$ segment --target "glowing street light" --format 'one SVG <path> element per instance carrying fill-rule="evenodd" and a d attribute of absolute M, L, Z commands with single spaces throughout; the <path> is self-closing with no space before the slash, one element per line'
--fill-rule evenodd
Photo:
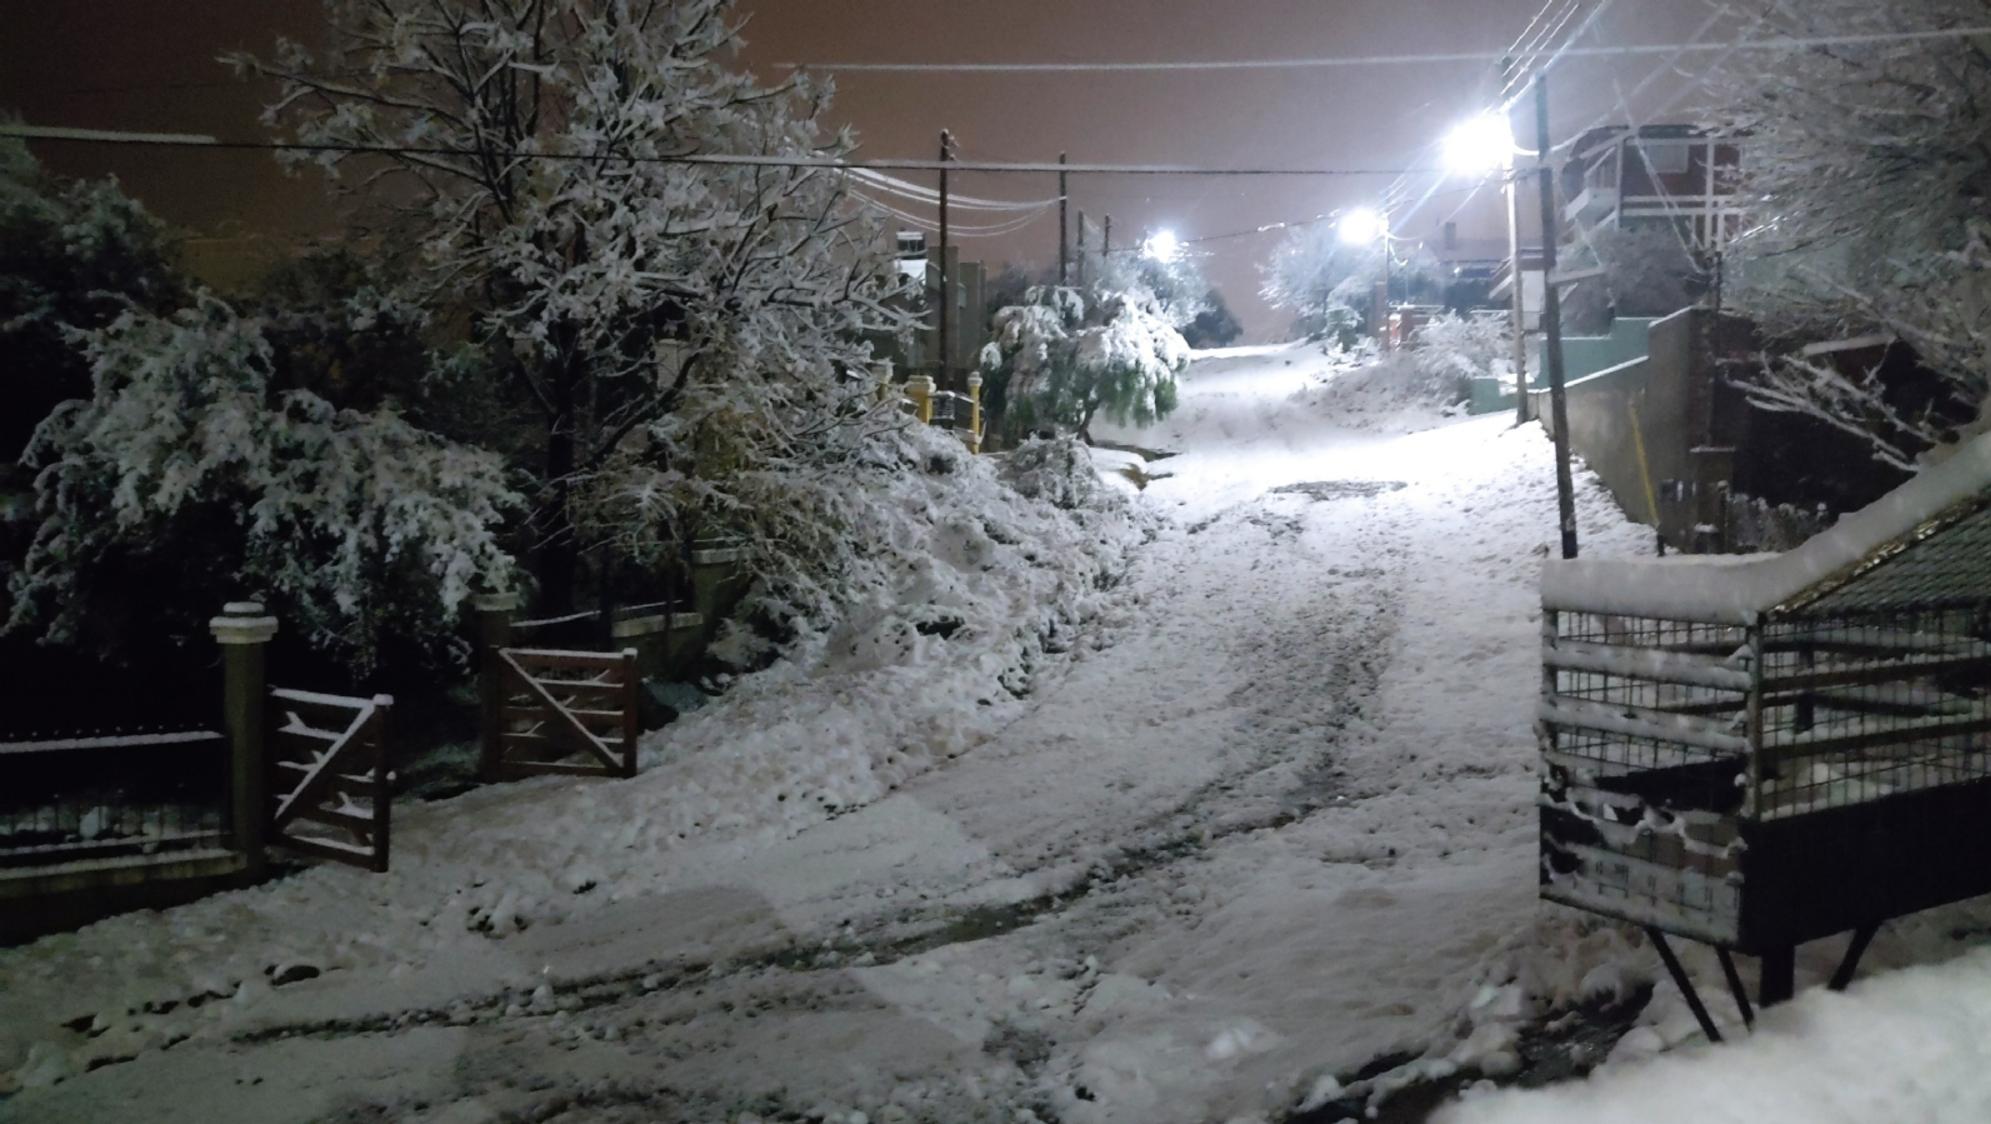
<path fill-rule="evenodd" d="M 1166 264 L 1175 261 L 1181 252 L 1181 241 L 1172 230 L 1163 229 L 1149 236 L 1143 246 L 1143 253 L 1150 259 Z"/>
<path fill-rule="evenodd" d="M 1488 112 L 1467 120 L 1454 127 L 1445 137 L 1443 143 L 1444 161 L 1448 168 L 1461 174 L 1482 174 L 1510 166 L 1516 148 L 1510 125 L 1504 115 Z"/>
<path fill-rule="evenodd" d="M 1387 221 L 1381 213 L 1369 207 L 1355 207 L 1343 213 L 1336 224 L 1337 236 L 1341 242 L 1351 245 L 1363 245 L 1387 239 Z"/>

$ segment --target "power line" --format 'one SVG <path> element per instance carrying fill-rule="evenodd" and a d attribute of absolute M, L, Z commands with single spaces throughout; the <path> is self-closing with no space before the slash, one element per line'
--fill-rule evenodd
<path fill-rule="evenodd" d="M 1731 44 L 1677 43 L 1550 48 L 1542 47 L 1517 52 L 1485 51 L 1245 60 L 1184 60 L 957 63 L 894 62 L 791 62 L 774 64 L 778 69 L 814 69 L 845 72 L 907 73 L 1013 73 L 1218 71 L 1304 69 L 1473 62 L 1524 61 L 1547 58 L 1648 56 L 1680 52 L 1732 49 L 1738 51 L 1784 51 L 1991 36 L 1991 25 L 1969 27 L 1808 37 L 1783 37 Z"/>
<path fill-rule="evenodd" d="M 527 160 L 827 169 L 849 171 L 880 170 L 939 171 L 944 165 L 939 160 L 881 159 L 696 153 L 667 155 L 639 155 L 619 152 L 597 153 L 568 153 L 512 150 L 492 151 L 450 147 L 237 140 L 190 134 L 128 132 L 0 124 L 0 135 L 42 141 L 218 150 L 280 151 L 444 157 L 496 157 L 509 160 Z M 944 164 L 953 172 L 1119 175 L 1279 177 L 1349 177 L 1436 173 L 1436 168 L 1213 167 L 1189 165 L 1031 162 L 961 161 Z"/>

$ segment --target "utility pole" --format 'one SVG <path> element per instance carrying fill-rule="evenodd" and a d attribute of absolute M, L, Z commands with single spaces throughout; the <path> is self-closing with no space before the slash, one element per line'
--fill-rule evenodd
<path fill-rule="evenodd" d="M 1561 555 L 1565 560 L 1578 557 L 1578 544 L 1569 449 L 1559 297 L 1555 276 L 1558 221 L 1550 136 L 1545 72 L 1535 77 L 1536 124 L 1544 286 L 1542 315 L 1554 442 L 1558 509 L 1561 537 Z"/>
<path fill-rule="evenodd" d="M 1068 201 L 1067 173 L 1061 168 L 1058 177 L 1059 217 L 1060 228 L 1059 235 L 1058 282 L 1061 288 L 1066 285 L 1069 258 L 1067 209 Z M 1058 161 L 1061 166 L 1067 164 L 1067 154 L 1061 151 Z"/>
<path fill-rule="evenodd" d="M 939 302 L 937 356 L 938 360 L 939 382 L 944 389 L 947 385 L 947 373 L 951 357 L 950 336 L 950 313 L 953 300 L 951 272 L 948 263 L 950 229 L 949 222 L 949 173 L 944 165 L 952 160 L 953 143 L 949 130 L 943 129 L 940 135 L 940 161 L 942 166 L 938 174 L 939 203 L 938 207 L 939 229 L 938 266 L 939 278 Z"/>
<path fill-rule="evenodd" d="M 1083 288 L 1085 284 L 1086 224 L 1085 214 L 1081 209 L 1078 213 L 1077 235 L 1076 280 L 1078 287 Z"/>
<path fill-rule="evenodd" d="M 1511 150 L 1502 163 L 1507 208 L 1512 350 L 1512 366 L 1516 377 L 1517 399 L 1516 425 L 1525 424 L 1529 418 L 1525 304 L 1521 265 L 1519 236 L 1521 213 L 1518 175 Z M 1515 61 L 1509 58 L 1501 61 L 1502 90 L 1511 87 Z"/>
<path fill-rule="evenodd" d="M 1110 256 L 1111 250 L 1112 216 L 1108 213 L 1104 218 L 1102 242 L 1102 271 L 1106 260 Z"/>

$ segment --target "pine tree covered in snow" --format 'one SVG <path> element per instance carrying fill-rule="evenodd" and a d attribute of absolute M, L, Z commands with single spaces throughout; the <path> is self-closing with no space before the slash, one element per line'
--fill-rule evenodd
<path fill-rule="evenodd" d="M 1904 395 L 1874 374 L 1849 373 L 1797 357 L 1769 360 L 1747 389 L 1762 406 L 1810 414 L 1866 439 L 1881 460 L 1908 468 L 1925 447 L 1946 445 L 1991 423 L 1991 219 L 1984 206 L 1991 182 L 1991 37 L 1845 43 L 1737 60 L 1718 77 L 1719 127 L 1742 147 L 1741 200 L 1754 223 L 1730 249 L 1724 299 L 1778 334 L 1803 342 L 1881 332 L 1906 342 L 1941 378 L 1934 394 Z M 1991 5 L 1983 0 L 1750 0 L 1740 14 L 1755 21 L 1754 36 L 1837 37 L 1929 31 L 1991 24 Z"/>
<path fill-rule="evenodd" d="M 271 60 L 235 60 L 281 85 L 267 118 L 302 140 L 340 147 L 311 156 L 343 186 L 390 210 L 397 243 L 410 247 L 408 296 L 431 309 L 467 311 L 475 344 L 541 418 L 533 525 L 542 595 L 555 607 L 573 596 L 584 550 L 663 557 L 701 533 L 741 536 L 771 564 L 806 565 L 783 540 L 808 508 L 807 496 L 783 490 L 857 454 L 877 418 L 869 382 L 849 376 L 869 358 L 864 336 L 902 332 L 906 323 L 885 302 L 900 286 L 878 231 L 851 202 L 842 172 L 818 166 L 696 162 L 699 157 L 830 158 L 850 151 L 852 140 L 817 128 L 828 93 L 802 76 L 769 88 L 722 65 L 739 40 L 729 0 L 653 4 L 622 0 L 327 0 L 332 46 L 322 56 L 286 41 Z"/>
<path fill-rule="evenodd" d="M 1170 413 L 1176 402 L 1175 374 L 1187 363 L 1188 345 L 1145 290 L 1089 292 L 1067 287 L 1045 286 L 1030 290 L 1024 303 L 996 312 L 993 336 L 979 358 L 987 378 L 991 412 L 1000 415 L 1011 435 L 1047 430 L 1075 433 L 1088 440 L 1091 420 L 1101 412 L 1122 423 L 1144 424 Z"/>
<path fill-rule="evenodd" d="M 318 394 L 277 384 L 275 352 L 262 321 L 243 317 L 210 296 L 168 317 L 133 308 L 80 340 L 94 380 L 93 396 L 63 403 L 39 427 L 23 460 L 36 471 L 38 530 L 24 564 L 11 576 L 12 612 L 8 625 L 56 642 L 116 651 L 159 627 L 181 642 L 203 635 L 203 622 L 225 600 L 246 594 L 268 599 L 294 634 L 364 672 L 388 635 L 436 652 L 449 643 L 455 611 L 477 584 L 504 580 L 511 563 L 497 537 L 504 510 L 516 502 L 495 456 L 451 444 L 410 425 L 393 412 L 338 409 Z"/>

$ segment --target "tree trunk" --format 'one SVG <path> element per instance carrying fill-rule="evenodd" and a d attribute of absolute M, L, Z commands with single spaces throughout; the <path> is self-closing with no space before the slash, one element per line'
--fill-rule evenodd
<path fill-rule="evenodd" d="M 543 610 L 555 615 L 572 611 L 576 592 L 579 546 L 574 533 L 571 508 L 573 490 L 572 475 L 576 467 L 576 454 L 574 405 L 575 375 L 571 359 L 556 376 L 552 387 L 555 411 L 548 424 L 545 470 L 550 493 L 539 524 L 540 541 L 535 568 Z"/>

